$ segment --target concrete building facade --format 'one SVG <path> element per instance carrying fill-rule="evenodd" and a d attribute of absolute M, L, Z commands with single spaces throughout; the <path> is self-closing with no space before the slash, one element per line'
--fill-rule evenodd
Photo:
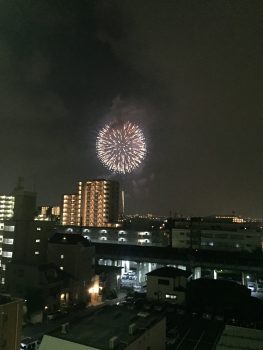
<path fill-rule="evenodd" d="M 8 220 L 8 219 L 12 218 L 12 217 L 14 213 L 14 208 L 15 198 L 14 196 L 4 195 L 0 195 L 0 222 L 4 220 Z"/>
<path fill-rule="evenodd" d="M 189 272 L 172 267 L 167 266 L 152 271 L 147 274 L 147 297 L 149 300 L 162 301 L 166 301 L 177 304 L 183 304 L 185 301 L 185 296 L 187 284 L 189 279 L 191 275 Z"/>
<path fill-rule="evenodd" d="M 61 225 L 91 226 L 98 227 L 105 227 L 114 225 L 118 221 L 119 213 L 119 208 L 120 194 L 118 182 L 102 179 L 87 181 L 78 183 L 78 191 L 74 194 L 67 194 L 63 196 L 62 212 Z"/>
<path fill-rule="evenodd" d="M 176 221 L 175 226 L 172 230 L 172 247 L 177 248 L 185 248 L 230 251 L 243 251 L 252 252 L 258 250 L 262 250 L 262 239 L 263 233 L 259 223 L 255 223 L 247 222 L 243 219 L 235 216 L 214 216 L 216 217 L 196 218 L 191 218 L 191 220 L 187 220 L 185 219 Z"/>
<path fill-rule="evenodd" d="M 20 348 L 21 335 L 22 325 L 22 300 L 12 298 L 8 296 L 0 294 L 0 349 L 9 350 L 19 350 Z"/>

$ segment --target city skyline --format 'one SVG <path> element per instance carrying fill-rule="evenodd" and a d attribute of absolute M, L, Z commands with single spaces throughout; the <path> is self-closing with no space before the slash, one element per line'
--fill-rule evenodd
<path fill-rule="evenodd" d="M 45 2 L 41 4 L 5 3 L 0 5 L 0 13 L 2 26 L 0 70 L 1 74 L 0 93 L 1 145 L 3 152 L 0 162 L 0 193 L 11 193 L 18 176 L 24 176 L 26 187 L 37 191 L 39 204 L 57 204 L 63 193 L 74 191 L 75 182 L 84 179 L 105 178 L 120 181 L 126 192 L 126 212 L 131 213 L 151 213 L 162 215 L 176 212 L 191 215 L 225 214 L 234 211 L 238 214 L 262 218 L 263 169 L 261 155 L 263 144 L 261 134 L 262 124 L 262 67 L 263 51 L 261 42 L 263 5 L 261 1 L 230 3 L 226 1 L 217 2 L 175 1 L 161 6 L 159 1 L 127 3 L 119 0 L 111 2 L 80 1 L 76 3 Z M 147 142 L 147 157 L 139 170 L 125 177 L 112 175 L 100 163 L 96 155 L 96 136 L 103 126 L 111 121 L 114 116 L 122 116 L 142 127 Z"/>

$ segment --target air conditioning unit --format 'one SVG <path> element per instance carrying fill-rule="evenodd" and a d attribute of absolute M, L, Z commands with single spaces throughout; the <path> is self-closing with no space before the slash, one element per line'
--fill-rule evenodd
<path fill-rule="evenodd" d="M 68 330 L 69 322 L 62 324 L 61 327 L 61 334 L 67 334 L 68 332 Z"/>
<path fill-rule="evenodd" d="M 112 336 L 114 337 L 110 338 L 109 343 L 109 349 L 115 349 L 117 347 L 118 343 L 118 337 L 116 336 Z"/>
<path fill-rule="evenodd" d="M 136 324 L 134 323 L 133 323 L 129 325 L 129 335 L 133 335 L 135 332 L 136 328 Z"/>

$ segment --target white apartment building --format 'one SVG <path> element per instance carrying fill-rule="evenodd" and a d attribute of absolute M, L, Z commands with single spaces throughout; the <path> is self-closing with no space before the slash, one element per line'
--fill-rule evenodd
<path fill-rule="evenodd" d="M 229 251 L 244 251 L 251 252 L 262 249 L 262 231 L 260 225 L 257 223 L 250 223 L 242 219 L 237 220 L 235 216 L 230 217 L 217 217 L 199 218 L 199 220 L 194 219 L 190 221 L 182 223 L 178 223 L 172 230 L 172 247 L 177 248 L 184 248 L 203 249 Z"/>
<path fill-rule="evenodd" d="M 13 196 L 4 195 L 0 195 L 0 222 L 4 220 L 8 220 L 9 219 L 13 216 L 14 212 L 15 197 Z"/>

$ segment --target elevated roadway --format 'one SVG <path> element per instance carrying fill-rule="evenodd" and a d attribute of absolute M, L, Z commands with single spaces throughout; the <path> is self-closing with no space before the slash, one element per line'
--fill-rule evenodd
<path fill-rule="evenodd" d="M 92 244 L 94 244 L 96 248 L 96 258 L 99 259 L 124 260 L 139 262 L 146 262 L 157 263 L 163 265 L 185 265 L 187 268 L 192 269 L 196 267 L 200 267 L 206 269 L 222 269 L 245 272 L 263 273 L 263 254 L 260 252 L 256 253 L 232 252 L 223 252 L 199 250 L 177 249 L 169 247 L 145 246 L 114 243 L 99 243 L 97 242 Z"/>

